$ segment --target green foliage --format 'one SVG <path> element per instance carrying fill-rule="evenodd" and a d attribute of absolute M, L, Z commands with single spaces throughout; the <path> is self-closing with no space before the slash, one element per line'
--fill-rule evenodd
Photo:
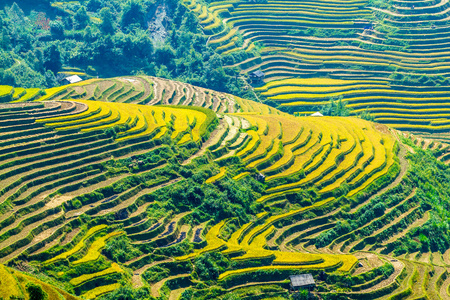
<path fill-rule="evenodd" d="M 64 36 L 64 23 L 63 25 L 62 21 L 56 20 L 58 21 L 54 21 L 50 22 L 50 30 L 51 34 L 54 39 L 62 39 Z"/>
<path fill-rule="evenodd" d="M 441 85 L 445 86 L 450 84 L 450 80 L 444 76 L 438 75 L 421 75 L 410 73 L 412 74 L 408 74 L 393 72 L 389 77 L 390 79 L 395 80 L 395 83 L 399 85 L 414 86 L 441 86 Z"/>
<path fill-rule="evenodd" d="M 346 107 L 347 103 L 348 102 L 343 102 L 343 97 L 341 94 L 337 100 L 333 98 L 331 98 L 329 102 L 327 104 L 323 105 L 320 111 L 324 116 L 349 116 L 351 111 L 350 108 Z"/>
<path fill-rule="evenodd" d="M 412 145 L 410 141 L 404 140 L 415 148 L 416 154 L 410 154 L 408 158 L 411 163 L 410 167 L 411 171 L 409 177 L 411 181 L 417 188 L 416 194 L 424 208 L 431 208 L 429 220 L 424 224 L 411 230 L 396 242 L 390 245 L 389 249 L 396 249 L 396 253 L 413 252 L 420 251 L 425 252 L 430 251 L 434 252 L 439 251 L 443 254 L 450 246 L 450 235 L 448 230 L 450 214 L 450 176 L 449 167 L 439 162 L 435 159 L 430 151 L 424 151 Z"/>
<path fill-rule="evenodd" d="M 327 245 L 338 236 L 347 233 L 352 230 L 352 226 L 346 221 L 338 221 L 336 225 L 333 229 L 324 232 L 319 235 L 316 239 L 316 245 L 319 247 L 323 247 Z"/>
<path fill-rule="evenodd" d="M 144 8 L 141 3 L 135 0 L 131 0 L 126 3 L 126 4 L 123 10 L 121 20 L 121 24 L 122 28 L 126 28 L 138 26 L 142 28 L 144 28 L 145 24 L 145 13 L 146 15 Z"/>
<path fill-rule="evenodd" d="M 199 256 L 195 259 L 194 264 L 194 269 L 197 275 L 201 280 L 205 281 L 216 280 L 221 272 L 223 272 L 230 264 L 229 260 L 227 260 L 221 253 L 214 252 L 210 253 L 207 253 Z"/>
<path fill-rule="evenodd" d="M 125 236 L 121 236 L 114 239 L 109 240 L 106 245 L 103 251 L 106 257 L 110 259 L 115 262 L 123 263 L 137 257 L 143 253 L 135 248 L 134 248 L 129 239 Z"/>
<path fill-rule="evenodd" d="M 88 15 L 84 6 L 81 6 L 78 10 L 74 16 L 74 28 L 77 30 L 84 29 L 88 24 L 90 19 Z"/>
<path fill-rule="evenodd" d="M 371 115 L 367 109 L 366 110 L 362 112 L 362 113 L 358 116 L 362 119 L 373 122 L 375 121 L 375 117 L 372 114 Z"/>
<path fill-rule="evenodd" d="M 136 290 L 129 286 L 123 286 L 106 295 L 100 297 L 101 300 L 124 300 L 145 299 L 152 299 L 151 295 L 151 291 L 147 288 L 143 288 Z"/>
<path fill-rule="evenodd" d="M 61 54 L 59 49 L 57 45 L 55 44 L 50 44 L 45 50 L 45 55 L 46 59 L 44 61 L 44 68 L 56 73 L 61 70 L 62 66 Z"/>
<path fill-rule="evenodd" d="M 294 300 L 307 300 L 308 298 L 308 294 L 309 294 L 307 290 L 303 289 L 301 289 L 301 290 L 295 293 L 293 293 L 292 298 Z"/>
<path fill-rule="evenodd" d="M 29 295 L 29 299 L 32 300 L 44 300 L 48 299 L 48 294 L 43 290 L 41 286 L 33 283 L 29 283 L 26 285 L 26 289 Z"/>
<path fill-rule="evenodd" d="M 115 30 L 114 25 L 114 17 L 109 7 L 105 7 L 100 10 L 100 15 L 102 20 L 101 27 L 101 31 L 105 34 L 113 34 Z"/>
<path fill-rule="evenodd" d="M 308 206 L 312 204 L 317 197 L 318 196 L 315 190 L 313 189 L 309 189 L 311 190 L 303 190 L 299 192 L 294 194 L 290 194 L 286 195 L 286 197 L 289 201 L 291 203 L 297 203 L 301 205 L 302 206 Z"/>
<path fill-rule="evenodd" d="M 77 67 L 94 76 L 111 77 L 127 74 L 143 74 L 176 79 L 196 85 L 243 96 L 253 94 L 243 89 L 245 83 L 236 80 L 239 70 L 222 68 L 227 63 L 233 61 L 243 61 L 252 55 L 241 50 L 230 54 L 223 58 L 206 45 L 208 37 L 201 32 L 197 17 L 182 4 L 176 1 L 165 1 L 163 7 L 171 22 L 164 22 L 160 20 L 163 25 L 159 25 L 160 9 L 158 2 L 133 0 L 121 1 L 90 0 L 83 2 L 61 2 L 61 8 L 37 17 L 37 13 L 28 15 L 21 9 L 22 3 L 16 4 L 0 13 L 3 32 L 0 38 L 0 51 L 4 51 L 14 59 L 21 61 L 20 70 L 9 70 L 15 62 L 9 58 L 7 64 L 0 71 L 0 81 L 4 84 L 16 86 L 45 88 L 59 85 L 57 79 L 46 73 L 49 69 L 54 75 L 65 67 Z M 149 24 L 158 28 L 153 34 L 148 31 Z M 38 25 L 44 16 L 49 25 Z M 92 74 L 87 70 L 93 68 L 97 71 Z M 67 16 L 67 11 L 71 12 L 72 16 Z"/>

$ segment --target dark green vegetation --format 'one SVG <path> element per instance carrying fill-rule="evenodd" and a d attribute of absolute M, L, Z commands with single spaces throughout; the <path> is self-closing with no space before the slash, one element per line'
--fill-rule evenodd
<path fill-rule="evenodd" d="M 51 87 L 59 85 L 58 81 L 64 75 L 78 74 L 89 77 L 109 77 L 134 74 L 143 74 L 171 78 L 220 91 L 242 94 L 242 82 L 236 81 L 236 71 L 229 69 L 223 69 L 223 58 L 206 45 L 207 37 L 203 34 L 195 16 L 178 1 L 153 2 L 149 1 L 122 1 L 91 0 L 80 2 L 64 2 L 42 1 L 48 5 L 34 6 L 26 2 L 18 1 L 0 8 L 0 76 L 0 84 L 13 85 L 17 87 Z M 244 51 L 240 56 L 244 60 L 247 55 Z"/>

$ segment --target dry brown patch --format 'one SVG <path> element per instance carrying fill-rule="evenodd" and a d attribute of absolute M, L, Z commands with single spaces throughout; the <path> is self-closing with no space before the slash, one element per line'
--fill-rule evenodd
<path fill-rule="evenodd" d="M 56 196 L 46 204 L 46 207 L 49 208 L 54 208 L 59 206 L 65 202 L 70 200 L 73 198 L 69 196 Z"/>
<path fill-rule="evenodd" d="M 83 94 L 85 92 L 84 87 L 79 86 L 76 86 L 72 87 L 74 91 L 78 94 Z"/>
<path fill-rule="evenodd" d="M 364 255 L 367 260 L 369 265 L 373 268 L 375 268 L 380 267 L 384 265 L 384 261 L 377 255 L 372 253 L 365 253 L 365 255 Z"/>
<path fill-rule="evenodd" d="M 391 133 L 388 126 L 382 124 L 376 123 L 374 123 L 374 128 L 384 134 L 388 134 L 390 135 Z"/>
<path fill-rule="evenodd" d="M 55 230 L 53 227 L 42 232 L 33 238 L 33 243 L 37 243 L 42 241 L 48 238 L 53 234 Z"/>
<path fill-rule="evenodd" d="M 61 243 L 60 245 L 62 246 L 67 244 L 72 241 L 75 236 L 77 235 L 80 230 L 80 228 L 74 228 L 71 232 L 67 233 L 64 239 Z"/>

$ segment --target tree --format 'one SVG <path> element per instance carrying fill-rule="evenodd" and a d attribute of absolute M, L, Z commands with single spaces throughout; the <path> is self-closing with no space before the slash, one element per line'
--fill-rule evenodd
<path fill-rule="evenodd" d="M 23 11 L 16 2 L 14 2 L 9 11 L 9 16 L 14 18 L 15 21 L 18 21 L 23 22 L 23 21 L 25 18 L 25 14 Z"/>
<path fill-rule="evenodd" d="M 50 30 L 51 34 L 54 39 L 60 39 L 64 38 L 64 25 L 61 21 L 57 20 L 59 21 L 54 21 L 50 22 Z"/>
<path fill-rule="evenodd" d="M 199 256 L 195 259 L 194 266 L 195 264 L 195 270 L 199 278 L 203 280 L 215 280 L 219 277 L 220 270 L 215 261 L 208 252 L 206 254 Z"/>
<path fill-rule="evenodd" d="M 102 6 L 102 2 L 101 4 L 100 0 L 91 0 L 87 3 L 87 7 L 86 5 L 88 11 L 98 11 Z"/>
<path fill-rule="evenodd" d="M 151 57 L 153 53 L 153 44 L 146 31 L 136 28 L 133 34 L 129 34 L 125 36 L 124 40 L 123 51 L 124 55 L 128 58 L 136 58 L 141 61 L 147 59 Z"/>
<path fill-rule="evenodd" d="M 29 283 L 26 285 L 26 289 L 29 295 L 29 299 L 32 300 L 41 300 L 48 299 L 48 294 L 44 291 L 43 290 L 41 286 L 33 283 Z"/>
<path fill-rule="evenodd" d="M 54 73 L 49 70 L 47 70 L 44 75 L 45 85 L 49 88 L 50 88 L 58 85 L 57 80 L 54 74 Z"/>
<path fill-rule="evenodd" d="M 362 119 L 374 122 L 375 121 L 375 117 L 371 114 L 370 113 L 366 107 L 366 110 L 365 110 L 358 116 Z"/>
<path fill-rule="evenodd" d="M 349 116 L 351 111 L 351 109 L 347 107 L 346 108 L 347 102 L 343 101 L 343 97 L 341 94 L 338 99 L 336 104 L 336 100 L 334 98 L 330 98 L 330 100 L 327 104 L 323 105 L 320 111 L 323 115 L 328 116 Z"/>
<path fill-rule="evenodd" d="M 218 68 L 214 68 L 208 67 L 205 71 L 205 75 L 206 83 L 208 88 L 213 90 L 222 91 L 226 90 L 228 79 L 222 67 Z"/>
<path fill-rule="evenodd" d="M 193 13 L 188 13 L 185 18 L 184 21 L 184 25 L 188 30 L 189 31 L 193 33 L 197 33 L 198 29 L 198 22 L 196 18 Z"/>
<path fill-rule="evenodd" d="M 80 30 L 80 29 L 84 29 L 88 24 L 90 19 L 88 15 L 84 6 L 82 6 L 76 13 L 74 17 L 75 25 L 75 29 Z"/>
<path fill-rule="evenodd" d="M 121 25 L 123 30 L 128 30 L 129 25 L 137 25 L 141 27 L 141 28 L 145 28 L 145 13 L 144 9 L 140 3 L 134 0 L 130 0 L 126 5 L 123 11 L 123 13 L 121 19 Z"/>
<path fill-rule="evenodd" d="M 114 22 L 113 15 L 109 7 L 105 7 L 100 10 L 100 14 L 102 21 L 100 28 L 103 34 L 113 34 L 115 30 L 114 27 Z"/>
<path fill-rule="evenodd" d="M 62 63 L 60 51 L 57 45 L 56 44 L 52 44 L 44 50 L 44 68 L 48 70 L 50 70 L 54 73 L 57 73 L 62 67 Z"/>
<path fill-rule="evenodd" d="M 8 85 L 12 86 L 15 85 L 15 77 L 11 70 L 2 71 L 4 70 L 0 69 L 0 70 L 0 85 Z"/>
<path fill-rule="evenodd" d="M 175 57 L 175 51 L 169 46 L 164 46 L 166 47 L 157 48 L 155 51 L 155 62 L 158 64 L 162 64 L 168 66 L 169 69 L 173 69 L 173 65 Z"/>

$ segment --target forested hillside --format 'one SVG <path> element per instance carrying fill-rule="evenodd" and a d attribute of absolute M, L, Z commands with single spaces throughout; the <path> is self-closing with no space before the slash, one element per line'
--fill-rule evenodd
<path fill-rule="evenodd" d="M 236 70 L 222 69 L 224 58 L 207 45 L 207 36 L 203 34 L 196 17 L 179 1 L 115 1 L 97 0 L 65 2 L 40 1 L 17 1 L 0 8 L 1 41 L 0 46 L 0 83 L 28 88 L 40 86 L 50 88 L 58 85 L 58 74 L 70 75 L 75 74 L 91 77 L 106 77 L 136 74 L 144 74 L 168 78 L 173 78 L 200 86 L 241 95 L 245 94 L 240 87 L 244 84 L 235 80 Z M 243 52 L 240 58 L 245 59 L 247 54 Z"/>
<path fill-rule="evenodd" d="M 48 300 L 97 299 L 195 300 L 368 299 L 450 299 L 450 126 L 447 93 L 449 89 L 447 43 L 449 3 L 438 0 L 368 1 L 364 0 L 252 1 L 150 0 L 20 1 L 4 0 L 0 10 L 0 299 Z M 315 287 L 292 293 L 290 275 L 311 274 Z M 82 80 L 69 84 L 65 78 L 76 75 Z M 258 69 L 261 80 L 249 77 Z"/>

